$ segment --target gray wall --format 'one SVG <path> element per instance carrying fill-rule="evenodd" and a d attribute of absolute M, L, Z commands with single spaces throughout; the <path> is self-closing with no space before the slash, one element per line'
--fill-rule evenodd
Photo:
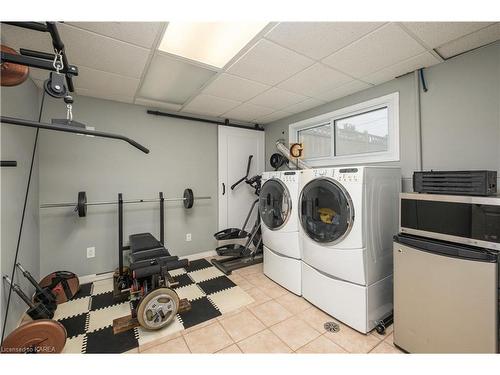
<path fill-rule="evenodd" d="M 1 168 L 1 220 L 0 224 L 1 232 L 1 252 L 0 260 L 2 276 L 11 274 L 16 250 L 17 238 L 21 217 L 35 136 L 35 129 L 17 127 L 10 125 L 2 124 L 0 128 L 1 148 L 1 160 L 17 160 L 18 164 L 17 168 Z M 36 156 L 24 225 L 22 239 L 19 252 L 18 261 L 38 279 L 40 266 L 38 200 L 39 186 L 38 179 L 38 157 Z M 1 87 L 1 115 L 19 117 L 34 120 L 38 118 L 38 91 L 32 81 L 28 80 L 18 87 Z M 26 310 L 26 305 L 13 293 L 11 300 L 6 333 L 10 332 L 16 325 L 22 312 Z M 1 280 L 0 287 L 1 319 L 3 328 L 8 290 L 8 285 Z M 29 295 L 34 291 L 30 284 L 21 276 L 17 275 L 15 279 Z"/>
<path fill-rule="evenodd" d="M 421 94 L 421 105 L 423 164 L 423 169 L 492 169 L 500 172 L 500 41 L 492 45 L 467 53 L 425 70 L 428 92 Z M 413 171 L 418 169 L 417 130 L 417 99 L 416 82 L 413 74 L 409 74 L 388 82 L 272 123 L 266 126 L 266 168 L 270 171 L 269 158 L 275 151 L 275 141 L 280 138 L 288 139 L 288 128 L 289 124 L 397 91 L 400 99 L 400 162 L 391 164 L 400 165 L 402 169 L 404 190 L 411 190 L 411 178 Z"/>
<path fill-rule="evenodd" d="M 167 197 L 181 197 L 185 187 L 191 187 L 197 196 L 213 196 L 211 201 L 197 201 L 191 210 L 185 210 L 180 202 L 166 204 L 166 244 L 173 254 L 186 255 L 212 250 L 217 246 L 211 235 L 217 230 L 217 126 L 207 124 L 148 115 L 145 107 L 86 97 L 76 97 L 73 111 L 74 119 L 102 131 L 120 133 L 136 140 L 150 149 L 150 154 L 146 155 L 123 142 L 63 133 L 45 132 L 40 136 L 40 202 L 74 202 L 79 191 L 86 191 L 89 201 L 117 200 L 117 192 L 122 192 L 125 199 L 156 197 L 159 191 L 163 191 Z M 85 275 L 110 271 L 118 266 L 117 206 L 89 206 L 87 218 L 78 218 L 70 208 L 40 209 L 41 274 L 57 269 L 68 269 L 80 275 Z M 159 237 L 159 204 L 125 205 L 125 237 L 127 243 L 129 234 L 149 231 Z M 48 100 L 44 114 L 44 119 L 65 117 L 65 105 L 60 101 Z M 96 258 L 86 259 L 86 247 L 96 247 Z M 185 233 L 192 233 L 192 242 L 185 242 Z"/>

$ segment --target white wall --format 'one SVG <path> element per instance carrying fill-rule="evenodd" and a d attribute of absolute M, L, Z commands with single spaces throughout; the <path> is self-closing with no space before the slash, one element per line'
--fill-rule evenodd
<path fill-rule="evenodd" d="M 1 220 L 0 224 L 1 248 L 0 253 L 1 277 L 11 274 L 14 261 L 19 229 L 36 130 L 31 128 L 23 128 L 11 125 L 0 124 L 1 150 L 1 160 L 17 160 L 18 167 L 1 168 Z M 38 156 L 36 154 L 31 184 L 18 260 L 35 278 L 39 278 L 40 264 L 38 200 L 39 182 Z M 18 117 L 31 120 L 37 120 L 39 107 L 38 100 L 38 91 L 32 81 L 28 80 L 18 87 L 1 87 L 1 116 Z M 7 323 L 6 334 L 15 328 L 21 315 L 28 308 L 18 296 L 13 293 L 11 299 Z M 0 278 L 1 325 L 3 328 L 8 292 L 8 284 Z M 33 287 L 25 280 L 23 276 L 18 273 L 14 280 L 30 295 L 34 292 Z"/>
<path fill-rule="evenodd" d="M 76 201 L 78 191 L 86 191 L 89 201 L 116 201 L 118 192 L 124 193 L 124 199 L 157 197 L 159 191 L 163 191 L 166 197 L 181 197 L 185 187 L 193 188 L 195 196 L 211 196 L 213 200 L 197 201 L 191 210 L 185 210 L 180 202 L 166 204 L 166 245 L 173 254 L 182 256 L 215 249 L 216 244 L 212 236 L 217 229 L 217 127 L 211 124 L 147 115 L 145 107 L 86 97 L 76 97 L 73 112 L 75 120 L 94 127 L 98 130 L 122 134 L 134 139 L 150 149 L 150 154 L 144 154 L 126 143 L 114 140 L 87 137 L 65 133 L 45 132 L 40 137 L 40 203 Z M 40 210 L 41 244 L 41 273 L 57 269 L 67 269 L 82 275 L 112 271 L 118 266 L 118 228 L 117 205 L 109 206 L 89 206 L 87 218 L 79 218 L 70 208 L 44 209 Z M 129 234 L 149 231 L 159 238 L 159 202 L 125 206 L 124 223 L 125 244 Z M 65 117 L 65 105 L 62 101 L 48 100 L 43 120 Z M 96 247 L 96 258 L 86 259 L 86 247 Z M 192 233 L 192 242 L 185 242 L 185 233 Z"/>
<path fill-rule="evenodd" d="M 425 70 L 425 76 L 429 91 L 421 94 L 421 102 L 423 169 L 490 169 L 500 171 L 500 41 L 494 44 L 472 51 Z M 269 158 L 275 151 L 275 141 L 281 138 L 288 140 L 288 128 L 289 124 L 394 92 L 399 92 L 400 104 L 400 161 L 392 164 L 399 165 L 402 170 L 404 191 L 411 190 L 411 179 L 413 171 L 418 170 L 417 127 L 418 122 L 416 81 L 412 73 L 388 82 L 272 123 L 266 126 L 266 168 L 270 171 Z"/>

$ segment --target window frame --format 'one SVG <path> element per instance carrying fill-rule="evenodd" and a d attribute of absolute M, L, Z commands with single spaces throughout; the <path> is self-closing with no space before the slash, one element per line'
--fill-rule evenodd
<path fill-rule="evenodd" d="M 289 139 L 290 143 L 298 142 L 300 131 L 331 123 L 331 148 L 329 157 L 313 158 L 307 158 L 307 145 L 305 149 L 305 162 L 313 167 L 319 167 L 331 165 L 359 164 L 363 163 L 394 162 L 400 160 L 399 141 L 399 92 L 393 93 L 362 102 L 311 118 L 294 123 L 289 125 Z M 370 152 L 358 154 L 335 156 L 335 136 L 336 126 L 335 121 L 383 108 L 387 107 L 388 113 L 388 147 L 387 151 Z"/>

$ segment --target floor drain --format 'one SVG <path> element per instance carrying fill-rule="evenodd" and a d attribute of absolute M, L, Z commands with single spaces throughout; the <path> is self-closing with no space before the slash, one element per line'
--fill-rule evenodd
<path fill-rule="evenodd" d="M 324 324 L 324 328 L 327 332 L 331 332 L 335 333 L 340 331 L 340 325 L 335 322 L 327 322 L 325 323 Z"/>

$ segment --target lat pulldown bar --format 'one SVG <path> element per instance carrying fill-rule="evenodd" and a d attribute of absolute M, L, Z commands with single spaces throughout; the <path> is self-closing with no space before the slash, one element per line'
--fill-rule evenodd
<path fill-rule="evenodd" d="M 162 205 L 164 201 L 179 201 L 183 202 L 184 208 L 188 209 L 192 208 L 195 200 L 208 200 L 212 198 L 209 196 L 194 197 L 192 189 L 186 188 L 183 193 L 183 197 L 164 198 L 161 192 L 160 198 L 144 199 L 124 200 L 120 197 L 118 201 L 87 202 L 86 192 L 83 191 L 78 193 L 78 202 L 60 203 L 53 203 L 41 204 L 40 208 L 74 207 L 79 217 L 86 217 L 87 213 L 87 206 L 112 205 L 117 205 L 153 202 L 160 202 Z"/>

